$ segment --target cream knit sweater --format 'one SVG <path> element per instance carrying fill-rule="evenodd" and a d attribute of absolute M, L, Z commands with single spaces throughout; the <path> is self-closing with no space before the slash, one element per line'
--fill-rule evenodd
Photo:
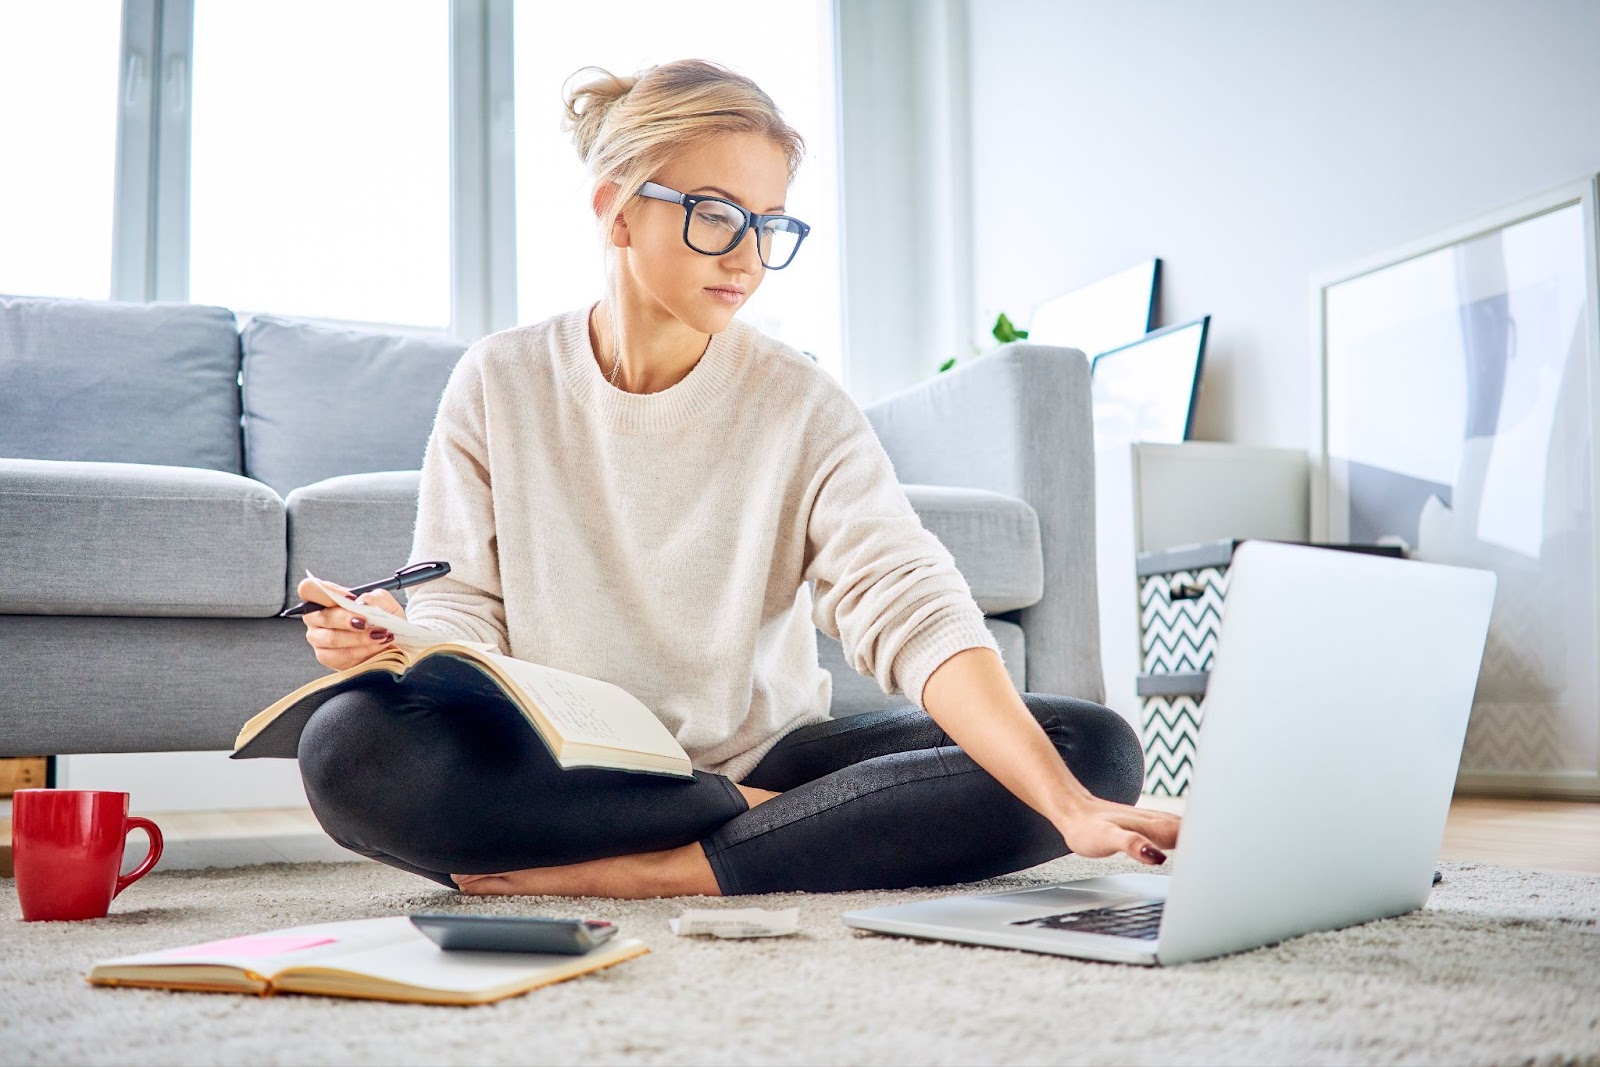
<path fill-rule="evenodd" d="M 447 382 L 426 447 L 410 561 L 448 560 L 452 574 L 409 591 L 407 617 L 446 636 L 491 642 L 509 655 L 617 684 L 639 698 L 670 728 L 697 768 L 741 780 L 787 731 L 829 718 L 832 678 L 818 663 L 816 628 L 840 640 L 849 666 L 920 706 L 923 683 L 943 660 L 970 646 L 999 649 L 948 550 L 920 523 L 864 413 L 841 387 L 808 357 L 737 320 L 715 336 L 686 378 L 651 395 L 627 393 L 609 383 L 592 354 L 585 308 L 490 335 L 468 348 Z"/>

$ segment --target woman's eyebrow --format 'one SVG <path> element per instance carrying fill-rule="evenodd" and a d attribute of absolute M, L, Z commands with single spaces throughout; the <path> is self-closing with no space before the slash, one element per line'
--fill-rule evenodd
<path fill-rule="evenodd" d="M 704 191 L 712 192 L 737 203 L 741 202 L 734 194 L 722 188 L 708 185 L 695 188 L 690 193 L 698 193 Z M 783 205 L 768 209 L 760 214 L 776 214 L 781 213 L 785 210 Z"/>

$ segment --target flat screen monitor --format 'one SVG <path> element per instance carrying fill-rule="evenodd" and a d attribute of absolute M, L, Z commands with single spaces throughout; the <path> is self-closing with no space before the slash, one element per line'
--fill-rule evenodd
<path fill-rule="evenodd" d="M 1157 257 L 1049 301 L 1036 310 L 1029 328 L 1029 343 L 1080 349 L 1090 357 L 1138 339 L 1154 327 L 1157 291 L 1161 261 Z"/>
<path fill-rule="evenodd" d="M 1091 370 L 1095 448 L 1130 442 L 1181 443 L 1191 437 L 1209 324 L 1209 315 L 1196 320 L 1161 328 L 1132 343 L 1103 352 L 1092 359 Z"/>

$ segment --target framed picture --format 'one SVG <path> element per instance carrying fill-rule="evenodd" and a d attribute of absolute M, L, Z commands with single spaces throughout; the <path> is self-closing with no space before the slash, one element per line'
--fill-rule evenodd
<path fill-rule="evenodd" d="M 1209 328 L 1209 315 L 1189 322 L 1171 325 L 1148 333 L 1137 341 L 1100 353 L 1091 361 L 1091 386 L 1095 449 L 1128 442 L 1181 443 L 1191 438 Z"/>
<path fill-rule="evenodd" d="M 1161 260 L 1153 258 L 1048 301 L 1035 309 L 1029 329 L 1030 343 L 1081 349 L 1089 357 L 1136 340 L 1155 327 Z"/>
<path fill-rule="evenodd" d="M 1595 415 L 1600 408 L 1600 271 L 1597 267 L 1596 178 L 1591 176 L 1354 266 L 1313 279 L 1315 349 L 1322 356 L 1314 388 L 1312 534 L 1317 541 L 1403 543 L 1411 558 L 1494 570 L 1499 586 L 1457 782 L 1465 791 L 1600 796 L 1600 552 L 1594 511 L 1600 487 Z"/>

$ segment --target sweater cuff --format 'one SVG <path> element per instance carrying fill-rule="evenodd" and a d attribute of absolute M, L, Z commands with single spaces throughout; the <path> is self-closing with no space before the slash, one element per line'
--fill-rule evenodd
<path fill-rule="evenodd" d="M 477 628 L 438 616 L 412 617 L 408 615 L 406 620 L 436 633 L 444 640 L 452 640 L 487 643 L 501 650 L 503 644 L 498 635 L 484 635 L 477 632 Z"/>
<path fill-rule="evenodd" d="M 987 646 L 1000 654 L 998 642 L 985 624 L 980 613 L 964 611 L 943 618 L 915 634 L 902 646 L 895 659 L 893 673 L 903 693 L 919 707 L 923 707 L 922 690 L 929 676 L 947 659 L 964 649 Z"/>

